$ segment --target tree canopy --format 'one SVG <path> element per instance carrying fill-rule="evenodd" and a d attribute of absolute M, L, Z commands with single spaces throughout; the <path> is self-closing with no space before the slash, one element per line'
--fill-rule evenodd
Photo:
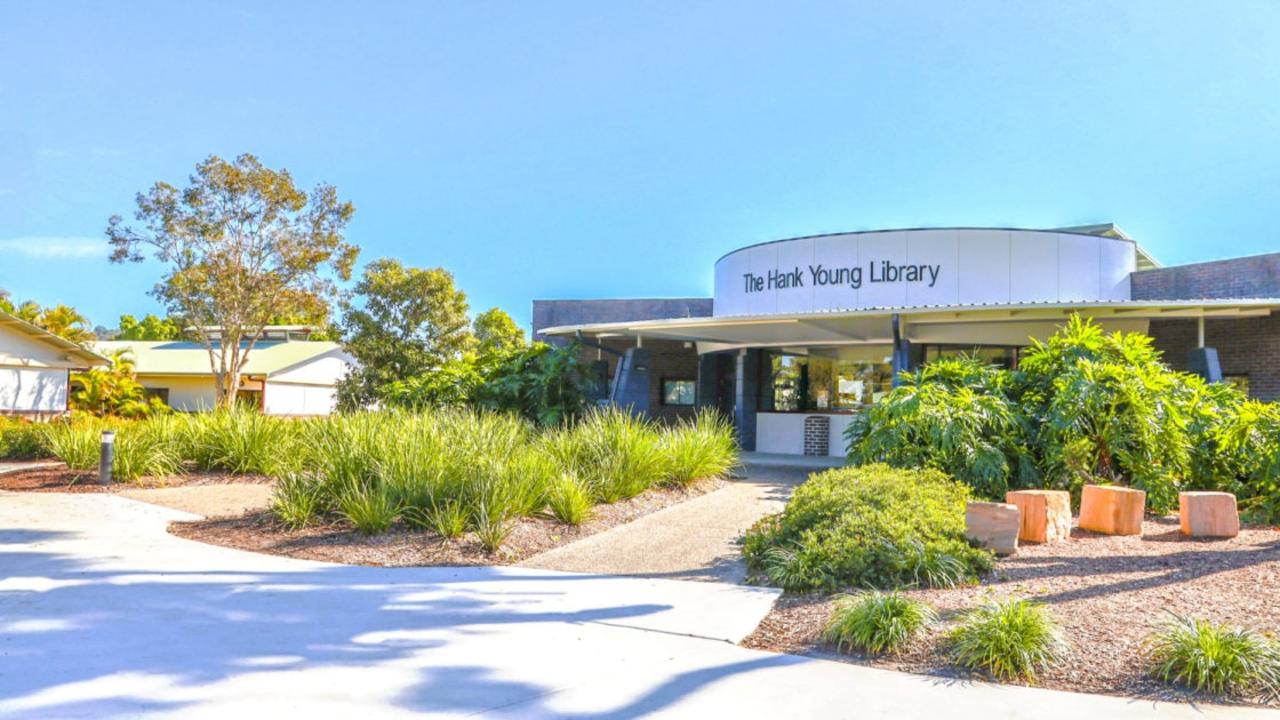
<path fill-rule="evenodd" d="M 88 319 L 72 307 L 60 304 L 46 309 L 31 299 L 15 306 L 8 292 L 0 289 L 0 309 L 16 316 L 25 321 L 70 341 L 82 344 L 90 342 L 96 338 L 90 327 Z"/>
<path fill-rule="evenodd" d="M 499 308 L 494 307 L 477 315 L 472 324 L 478 351 L 481 355 L 506 353 L 526 347 L 527 342 L 523 331 L 507 313 Z"/>
<path fill-rule="evenodd" d="M 181 324 L 168 317 L 161 318 L 153 314 L 148 314 L 140 321 L 130 314 L 120 315 L 119 332 L 114 339 L 120 340 L 143 341 L 165 341 L 178 339 L 182 333 Z"/>
<path fill-rule="evenodd" d="M 127 225 L 119 215 L 111 217 L 107 230 L 113 262 L 142 262 L 148 255 L 166 267 L 152 293 L 171 315 L 183 317 L 195 327 L 194 335 L 207 349 L 216 384 L 218 405 L 227 407 L 234 401 L 241 373 L 264 326 L 277 316 L 300 312 L 316 313 L 337 295 L 337 281 L 349 280 L 358 251 L 342 234 L 355 209 L 351 203 L 340 200 L 334 186 L 319 184 L 309 194 L 298 188 L 289 171 L 268 169 L 254 155 L 244 154 L 229 162 L 214 155 L 198 164 L 185 189 L 160 181 L 136 197 L 135 226 Z"/>
<path fill-rule="evenodd" d="M 466 294 L 456 287 L 453 276 L 442 268 L 408 268 L 395 259 L 381 259 L 368 264 L 354 289 L 355 301 L 347 305 L 341 327 L 344 347 L 360 366 L 345 378 L 339 388 L 340 403 L 347 408 L 360 407 L 377 400 L 381 389 L 394 382 L 436 371 L 461 358 L 475 344 L 470 329 Z"/>

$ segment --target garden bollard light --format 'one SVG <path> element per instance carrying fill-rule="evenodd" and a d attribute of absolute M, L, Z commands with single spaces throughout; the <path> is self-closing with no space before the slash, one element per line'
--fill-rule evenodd
<path fill-rule="evenodd" d="M 101 446 L 99 472 L 99 485 L 110 485 L 112 482 L 112 469 L 114 456 L 115 434 L 114 430 L 103 430 L 101 437 Z"/>

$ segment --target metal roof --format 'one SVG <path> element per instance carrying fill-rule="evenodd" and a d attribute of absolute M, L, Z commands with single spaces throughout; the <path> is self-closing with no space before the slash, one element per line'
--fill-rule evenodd
<path fill-rule="evenodd" d="M 7 327 L 58 349 L 66 352 L 68 356 L 76 358 L 85 362 L 86 367 L 110 365 L 110 360 L 88 348 L 68 340 L 24 320 L 10 313 L 0 310 L 0 326 Z"/>
<path fill-rule="evenodd" d="M 1100 320 L 1128 320 L 1190 318 L 1232 318 L 1265 316 L 1280 308 L 1280 298 L 1254 299 L 1156 300 L 1051 302 L 974 305 L 940 305 L 833 310 L 785 314 L 718 316 L 550 327 L 540 330 L 541 334 L 565 336 L 580 333 L 597 337 L 634 337 L 702 342 L 736 346 L 755 346 L 881 343 L 889 336 L 889 320 L 898 314 L 903 323 L 924 326 L 1059 321 L 1076 312 Z"/>
<path fill-rule="evenodd" d="M 182 341 L 111 341 L 95 343 L 95 349 L 108 354 L 122 349 L 130 351 L 137 375 L 212 375 L 208 352 L 201 343 Z M 308 341 L 258 341 L 254 346 L 242 371 L 245 375 L 270 376 L 339 349 L 340 345 L 334 342 Z"/>

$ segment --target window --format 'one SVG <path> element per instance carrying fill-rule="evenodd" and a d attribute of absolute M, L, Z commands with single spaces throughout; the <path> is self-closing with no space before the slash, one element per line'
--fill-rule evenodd
<path fill-rule="evenodd" d="M 765 409 L 781 412 L 820 410 L 855 410 L 876 401 L 891 388 L 892 372 L 883 347 L 866 349 L 826 350 L 814 349 L 808 356 L 774 352 L 769 354 L 769 383 L 764 399 Z"/>
<path fill-rule="evenodd" d="M 662 384 L 662 400 L 664 405 L 675 406 L 691 406 L 695 404 L 696 396 L 696 381 L 687 379 L 663 379 Z"/>
<path fill-rule="evenodd" d="M 143 397 L 148 401 L 154 398 L 158 398 L 163 404 L 168 405 L 169 403 L 169 388 L 143 388 Z"/>

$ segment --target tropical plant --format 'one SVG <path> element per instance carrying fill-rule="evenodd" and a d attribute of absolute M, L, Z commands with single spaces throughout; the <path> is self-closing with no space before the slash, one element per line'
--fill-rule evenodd
<path fill-rule="evenodd" d="M 897 591 L 886 592 L 872 591 L 857 595 L 840 597 L 836 600 L 834 609 L 823 633 L 824 640 L 835 645 L 841 651 L 860 651 L 878 654 L 896 652 L 937 622 L 937 615 L 931 607 L 921 601 L 912 599 Z"/>
<path fill-rule="evenodd" d="M 477 391 L 477 404 L 484 408 L 515 412 L 540 425 L 548 427 L 575 421 L 589 409 L 589 398 L 595 393 L 594 376 L 582 367 L 579 345 L 553 346 L 542 342 L 512 353 L 488 374 L 486 381 Z"/>
<path fill-rule="evenodd" d="M 1173 615 L 1161 630 L 1148 639 L 1151 674 L 1163 681 L 1218 695 L 1280 697 L 1280 647 L 1275 640 L 1246 629 Z"/>
<path fill-rule="evenodd" d="M 73 373 L 70 379 L 74 389 L 71 395 L 71 405 L 73 409 L 83 411 L 100 417 L 113 416 L 125 418 L 141 418 L 149 415 L 169 412 L 169 408 L 158 398 L 148 398 L 143 387 L 136 379 L 135 365 L 130 349 L 120 349 L 110 353 L 111 366 L 107 368 L 98 367 L 82 373 Z"/>
<path fill-rule="evenodd" d="M 1005 680 L 1021 678 L 1031 682 L 1038 672 L 1061 661 L 1067 653 L 1067 644 L 1061 631 L 1044 606 L 1024 599 L 1009 598 L 1004 600 L 989 600 L 967 612 L 948 635 L 956 663 L 964 667 L 985 672 L 998 679 Z"/>
<path fill-rule="evenodd" d="M 894 588 L 909 586 L 945 587 L 974 580 L 993 566 L 991 553 L 972 547 L 965 537 L 964 515 L 969 489 L 933 469 L 910 470 L 875 464 L 831 470 L 814 475 L 797 489 L 783 512 L 759 521 L 744 537 L 743 551 L 749 568 L 775 585 L 794 591 L 871 587 Z"/>

